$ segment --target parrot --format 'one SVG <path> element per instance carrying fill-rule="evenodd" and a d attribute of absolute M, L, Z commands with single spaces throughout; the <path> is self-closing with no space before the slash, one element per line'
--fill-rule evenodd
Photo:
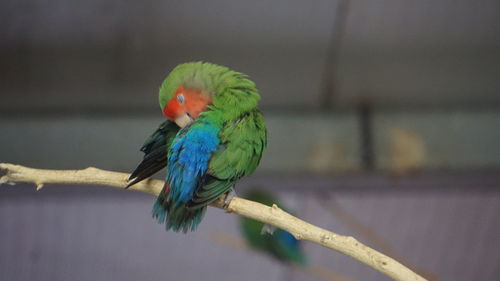
<path fill-rule="evenodd" d="M 270 255 L 280 261 L 288 265 L 307 266 L 308 264 L 307 258 L 301 248 L 301 243 L 291 234 L 281 229 L 275 229 L 272 233 L 268 230 L 266 230 L 267 226 L 263 223 L 244 217 L 240 217 L 240 229 L 248 245 L 252 248 Z M 261 203 L 270 206 L 276 204 L 283 208 L 274 197 L 271 193 L 258 188 L 253 188 L 245 197 L 246 199 Z"/>
<path fill-rule="evenodd" d="M 255 84 L 246 75 L 223 66 L 205 62 L 189 62 L 177 66 L 170 72 L 161 85 L 159 92 L 159 102 L 161 110 L 166 119 L 145 142 L 140 149 L 145 156 L 130 176 L 127 188 L 151 176 L 166 167 L 165 185 L 153 205 L 152 216 L 168 230 L 185 233 L 196 230 L 202 219 L 209 204 L 224 194 L 229 194 L 225 201 L 226 205 L 234 195 L 234 186 L 242 177 L 252 174 L 257 167 L 267 144 L 267 131 L 262 112 L 257 108 L 260 96 Z"/>

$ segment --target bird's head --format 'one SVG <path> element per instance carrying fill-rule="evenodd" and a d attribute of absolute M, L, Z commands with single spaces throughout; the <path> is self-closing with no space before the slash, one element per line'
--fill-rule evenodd
<path fill-rule="evenodd" d="M 204 62 L 193 62 L 179 65 L 173 69 L 164 81 L 160 89 L 159 96 L 160 106 L 164 115 L 170 120 L 174 121 L 178 126 L 182 128 L 189 125 L 201 115 L 211 119 L 214 122 L 218 122 L 222 123 L 237 118 L 246 112 L 256 108 L 259 96 L 254 83 L 248 79 L 244 74 L 233 71 L 226 67 Z"/>
<path fill-rule="evenodd" d="M 206 110 L 211 101 L 210 95 L 196 89 L 188 89 L 182 84 L 175 92 L 174 94 L 162 109 L 164 116 L 170 120 L 174 121 L 178 126 L 182 128 L 192 123 L 200 114 L 202 112 Z"/>

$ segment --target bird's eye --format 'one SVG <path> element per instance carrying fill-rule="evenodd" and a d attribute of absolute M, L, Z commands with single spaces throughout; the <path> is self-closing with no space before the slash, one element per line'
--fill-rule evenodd
<path fill-rule="evenodd" d="M 184 104 L 185 100 L 185 98 L 183 94 L 179 94 L 178 96 L 177 94 L 177 100 L 180 104 Z"/>

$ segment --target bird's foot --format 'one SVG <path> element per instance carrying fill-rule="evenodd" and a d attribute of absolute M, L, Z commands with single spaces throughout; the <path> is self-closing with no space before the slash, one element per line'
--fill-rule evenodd
<path fill-rule="evenodd" d="M 276 229 L 276 227 L 268 224 L 264 224 L 264 226 L 262 228 L 260 233 L 261 235 L 268 234 L 272 235 Z"/>
<path fill-rule="evenodd" d="M 225 198 L 224 201 L 224 208 L 227 208 L 234 197 L 238 196 L 237 195 L 234 189 L 235 188 L 231 188 L 231 190 L 227 193 Z"/>

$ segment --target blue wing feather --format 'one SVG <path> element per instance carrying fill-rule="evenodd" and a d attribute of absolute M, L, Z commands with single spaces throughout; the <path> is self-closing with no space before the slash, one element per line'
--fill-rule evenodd
<path fill-rule="evenodd" d="M 202 179 L 208 167 L 209 162 L 213 152 L 218 148 L 220 141 L 218 136 L 219 128 L 207 120 L 194 123 L 190 128 L 185 128 L 179 132 L 171 147 L 168 159 L 168 169 L 167 180 L 170 186 L 169 200 L 175 204 L 186 203 L 190 201 L 197 189 L 201 184 Z"/>

